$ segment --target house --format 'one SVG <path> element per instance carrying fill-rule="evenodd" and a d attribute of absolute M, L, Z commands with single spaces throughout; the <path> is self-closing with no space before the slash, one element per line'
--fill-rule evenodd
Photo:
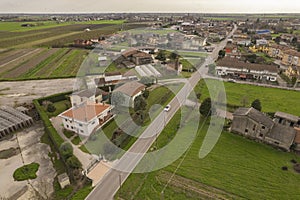
<path fill-rule="evenodd" d="M 116 88 L 113 92 L 112 98 L 114 98 L 114 94 L 118 92 L 122 93 L 124 95 L 125 99 L 122 105 L 128 107 L 132 107 L 134 106 L 134 102 L 135 98 L 142 94 L 146 87 L 145 85 L 136 81 L 129 81 L 131 82 L 126 82 L 126 83 Z"/>
<path fill-rule="evenodd" d="M 95 103 L 99 103 L 102 101 L 103 97 L 104 91 L 101 90 L 97 88 L 93 88 L 95 89 L 88 89 L 72 93 L 70 96 L 71 104 L 72 106 L 76 106 L 82 104 L 83 102 L 87 102 L 87 101 Z"/>
<path fill-rule="evenodd" d="M 285 50 L 283 54 L 282 63 L 283 65 L 290 66 L 295 66 L 300 67 L 300 52 L 294 51 L 296 50 L 288 49 L 290 50 Z"/>
<path fill-rule="evenodd" d="M 273 82 L 277 80 L 278 67 L 274 65 L 257 64 L 244 62 L 239 60 L 235 58 L 225 57 L 217 62 L 216 70 L 216 74 L 220 76 L 230 76 L 242 79 L 256 79 L 260 80 L 264 79 Z"/>
<path fill-rule="evenodd" d="M 140 52 L 132 55 L 132 60 L 135 64 L 136 65 L 141 65 L 148 64 L 152 63 L 153 60 L 151 55 L 147 53 L 143 52 Z"/>
<path fill-rule="evenodd" d="M 291 127 L 280 124 L 270 118 L 261 112 L 253 108 L 238 108 L 233 114 L 233 119 L 231 127 L 231 131 L 245 136 L 258 141 L 264 142 L 283 149 L 289 151 L 292 144 L 293 144 L 296 133 L 295 128 Z"/>
<path fill-rule="evenodd" d="M 108 104 L 100 103 L 102 104 L 96 103 L 85 102 L 75 107 L 73 107 L 65 111 L 58 116 L 62 119 L 63 127 L 66 129 L 74 132 L 79 134 L 80 135 L 85 136 L 89 136 L 98 128 L 99 128 L 111 119 L 112 119 L 113 115 L 111 113 L 113 106 L 112 106 Z"/>
<path fill-rule="evenodd" d="M 270 45 L 268 51 L 268 55 L 273 58 L 280 59 L 282 59 L 284 55 L 284 51 L 289 49 L 289 47 L 282 45 L 272 44 L 274 45 Z"/>

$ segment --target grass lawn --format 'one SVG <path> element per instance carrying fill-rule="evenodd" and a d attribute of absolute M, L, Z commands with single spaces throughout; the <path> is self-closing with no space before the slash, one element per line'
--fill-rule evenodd
<path fill-rule="evenodd" d="M 212 151 L 203 159 L 199 159 L 198 155 L 209 124 L 201 121 L 200 124 L 204 123 L 203 129 L 198 130 L 198 134 L 181 165 L 182 157 L 167 167 L 160 170 L 149 173 L 141 174 L 132 174 L 115 196 L 124 199 L 204 199 L 210 198 L 215 199 L 215 195 L 229 199 L 295 199 L 299 198 L 300 185 L 299 187 L 300 174 L 295 173 L 290 162 L 293 159 L 300 161 L 299 157 L 292 153 L 288 153 L 277 150 L 265 144 L 258 143 L 230 133 L 223 132 L 218 142 Z M 168 125 L 158 139 L 158 146 L 166 144 L 168 139 L 163 133 L 168 132 Z M 178 122 L 175 116 L 170 123 L 173 128 Z M 160 194 L 166 183 L 170 181 L 163 194 Z M 171 174 L 179 167 L 174 177 L 170 180 Z M 280 168 L 287 165 L 289 171 L 284 171 Z"/>
<path fill-rule="evenodd" d="M 39 168 L 39 164 L 37 163 L 30 163 L 32 164 L 25 165 L 15 170 L 14 175 L 13 173 L 14 180 L 18 181 L 22 181 L 30 179 L 35 179 L 37 177 L 36 172 L 37 172 Z"/>
<path fill-rule="evenodd" d="M 70 141 L 75 145 L 77 145 L 81 142 L 81 138 L 77 135 Z"/>
<path fill-rule="evenodd" d="M 53 103 L 54 107 L 55 105 L 56 110 L 53 112 L 52 113 L 48 112 L 47 113 L 49 117 L 50 118 L 58 115 L 64 111 L 70 108 L 71 104 L 70 106 L 70 101 L 68 100 L 64 100 L 62 101 L 61 101 Z"/>
<path fill-rule="evenodd" d="M 63 133 L 67 138 L 70 138 L 75 135 L 75 133 L 71 131 L 65 129 L 64 128 Z"/>
<path fill-rule="evenodd" d="M 233 105 L 242 106 L 241 100 L 245 97 L 248 101 L 248 104 L 245 106 L 250 106 L 255 99 L 259 99 L 261 102 L 263 112 L 273 112 L 280 111 L 296 115 L 298 116 L 300 112 L 300 106 L 294 106 L 299 104 L 300 94 L 298 91 L 292 91 L 274 88 L 270 88 L 251 85 L 234 83 L 224 82 L 226 93 L 227 99 L 227 103 Z M 204 80 L 201 80 L 195 88 L 195 92 L 201 92 L 201 102 L 210 95 L 209 94 Z M 206 83 L 213 85 L 216 80 L 206 79 Z M 214 91 L 212 91 L 212 95 L 215 95 Z"/>

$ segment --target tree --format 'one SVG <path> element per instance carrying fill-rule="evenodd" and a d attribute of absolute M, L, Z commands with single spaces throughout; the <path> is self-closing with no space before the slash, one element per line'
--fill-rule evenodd
<path fill-rule="evenodd" d="M 218 53 L 219 58 L 221 58 L 225 57 L 225 53 L 227 53 L 223 50 L 220 50 Z"/>
<path fill-rule="evenodd" d="M 156 55 L 156 59 L 160 60 L 161 61 L 165 61 L 166 60 L 166 56 L 164 51 L 160 50 L 162 51 L 159 51 L 157 57 Z"/>
<path fill-rule="evenodd" d="M 123 93 L 116 91 L 118 92 L 113 92 L 111 98 L 111 104 L 115 106 L 119 106 L 124 104 L 125 102 L 125 97 Z"/>
<path fill-rule="evenodd" d="M 171 60 L 175 60 L 178 56 L 179 55 L 175 52 L 172 52 L 169 57 L 170 57 Z"/>
<path fill-rule="evenodd" d="M 73 154 L 73 149 L 72 145 L 68 142 L 65 142 L 60 146 L 59 150 L 62 156 L 65 160 L 72 156 Z"/>
<path fill-rule="evenodd" d="M 79 168 L 82 166 L 82 165 L 78 159 L 78 158 L 73 155 L 67 159 L 66 162 L 68 166 L 74 169 Z"/>
<path fill-rule="evenodd" d="M 261 103 L 259 99 L 256 99 L 252 102 L 251 107 L 252 107 L 256 109 L 257 110 L 261 111 L 262 107 L 261 108 Z"/>
<path fill-rule="evenodd" d="M 149 96 L 149 92 L 150 94 L 149 89 L 148 91 L 147 89 L 143 91 L 143 96 L 146 100 Z"/>
<path fill-rule="evenodd" d="M 145 76 L 141 77 L 141 78 L 139 82 L 147 86 L 148 87 L 149 87 L 154 84 L 155 80 L 155 78 L 146 76 Z"/>
<path fill-rule="evenodd" d="M 202 102 L 200 107 L 199 110 L 201 114 L 201 115 L 206 116 L 210 116 L 215 113 L 215 109 L 212 107 L 212 103 L 211 98 L 206 98 L 206 100 L 205 98 L 203 102 Z"/>
<path fill-rule="evenodd" d="M 141 96 L 136 97 L 134 100 L 134 109 L 135 111 L 144 110 L 146 109 L 147 103 L 143 96 L 139 95 Z"/>
<path fill-rule="evenodd" d="M 55 111 L 56 109 L 56 108 L 52 102 L 50 102 L 47 106 L 47 111 L 51 113 Z"/>

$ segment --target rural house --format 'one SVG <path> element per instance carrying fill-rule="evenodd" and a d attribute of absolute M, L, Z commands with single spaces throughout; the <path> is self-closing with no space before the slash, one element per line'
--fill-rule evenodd
<path fill-rule="evenodd" d="M 111 111 L 113 107 L 114 106 L 112 106 L 108 104 L 101 104 L 86 102 L 74 107 L 73 107 L 62 113 L 59 116 L 62 120 L 64 128 L 71 131 L 83 136 L 89 136 L 94 131 L 98 128 L 99 128 L 111 119 L 113 118 Z"/>
<path fill-rule="evenodd" d="M 74 92 L 70 97 L 72 107 L 73 106 L 77 106 L 81 104 L 82 103 L 89 101 L 89 102 L 98 103 L 102 101 L 104 91 L 101 90 L 97 88 L 93 89 L 88 89 L 76 92 Z"/>
<path fill-rule="evenodd" d="M 240 134 L 250 138 L 270 144 L 274 146 L 279 147 L 289 152 L 289 150 L 294 141 L 295 135 L 296 130 L 292 127 L 277 123 L 276 120 L 274 122 L 272 119 L 261 112 L 253 108 L 238 108 L 233 114 L 233 119 L 231 129 L 232 132 Z"/>

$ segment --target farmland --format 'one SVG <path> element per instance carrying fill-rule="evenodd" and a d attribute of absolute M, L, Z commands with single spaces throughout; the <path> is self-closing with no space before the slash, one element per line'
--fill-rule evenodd
<path fill-rule="evenodd" d="M 292 153 L 282 152 L 264 144 L 261 144 L 227 132 L 223 132 L 218 142 L 212 151 L 204 159 L 199 159 L 198 154 L 208 127 L 208 123 L 202 120 L 199 124 L 204 126 L 199 131 L 191 147 L 185 155 L 167 167 L 153 172 L 142 174 L 131 174 L 115 197 L 119 197 L 122 199 L 214 199 L 218 198 L 233 199 L 296 199 L 300 196 L 299 188 L 300 175 L 293 171 L 291 160 L 294 159 L 300 162 L 299 157 Z M 157 143 L 159 147 L 166 144 L 169 137 L 165 136 L 173 133 L 172 127 L 176 127 L 179 122 L 179 118 L 174 117 L 169 123 L 158 139 Z M 280 168 L 287 165 L 289 171 L 284 171 Z M 177 172 L 172 176 L 175 171 Z"/>
<path fill-rule="evenodd" d="M 227 98 L 227 103 L 233 105 L 242 106 L 242 99 L 245 98 L 246 102 L 246 106 L 250 106 L 252 102 L 256 99 L 260 99 L 262 106 L 262 111 L 267 112 L 273 112 L 280 111 L 290 113 L 298 116 L 300 112 L 300 106 L 294 106 L 299 104 L 300 93 L 297 91 L 292 91 L 274 88 L 270 88 L 251 85 L 234 83 L 224 82 L 224 85 Z M 201 80 L 195 88 L 195 91 L 201 93 L 201 101 L 209 96 L 208 90 L 205 84 L 213 85 L 216 80 L 206 79 L 205 81 Z M 211 94 L 214 94 L 214 91 L 211 91 Z"/>
<path fill-rule="evenodd" d="M 31 79 L 47 78 L 66 77 L 72 77 L 76 76 L 77 72 L 80 68 L 81 64 L 87 55 L 89 51 L 83 49 L 59 48 L 51 48 L 47 49 L 43 48 L 39 48 L 37 49 L 20 49 L 8 51 L 9 52 L 0 53 L 0 57 L 2 56 L 6 58 L 5 61 L 6 62 L 2 61 L 0 69 L 0 78 L 3 80 Z M 22 55 L 26 55 L 23 58 Z"/>

